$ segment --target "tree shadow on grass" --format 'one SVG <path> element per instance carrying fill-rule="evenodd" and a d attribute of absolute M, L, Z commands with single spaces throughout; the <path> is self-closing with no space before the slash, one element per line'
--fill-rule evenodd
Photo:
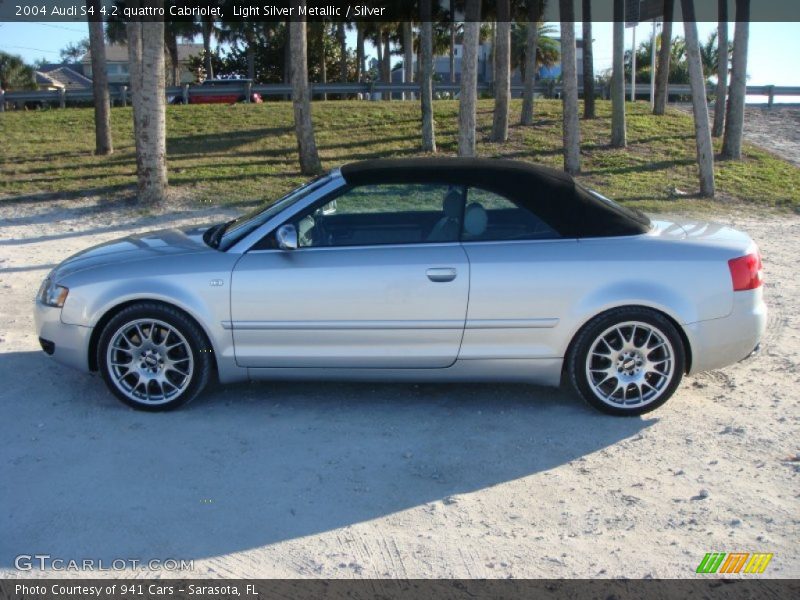
<path fill-rule="evenodd" d="M 192 135 L 177 137 L 168 137 L 167 142 L 167 155 L 178 156 L 196 153 L 199 147 L 203 149 L 203 156 L 208 152 L 221 152 L 226 153 L 234 151 L 238 147 L 258 141 L 269 136 L 279 136 L 289 134 L 295 130 L 291 127 L 274 127 L 245 130 L 239 130 Z"/>
<path fill-rule="evenodd" d="M 652 418 L 617 419 L 594 412 L 565 392 L 524 385 L 495 384 L 261 383 L 212 388 L 182 411 L 158 414 L 137 413 L 116 402 L 100 379 L 58 366 L 41 352 L 9 352 L 0 360 L 0 419 L 15 425 L 4 432 L 5 459 L 0 464 L 0 477 L 9 493 L 0 496 L 0 516 L 5 524 L 0 541 L 0 566 L 12 567 L 14 556 L 36 547 L 64 560 L 171 557 L 193 559 L 225 555 L 335 530 L 423 506 L 460 494 L 469 494 L 548 471 L 631 438 L 655 422 Z M 519 510 L 537 511 L 536 491 Z M 554 495 L 568 496 L 568 488 Z M 38 373 L 34 379 L 21 373 Z"/>
<path fill-rule="evenodd" d="M 667 170 L 680 166 L 696 165 L 696 160 L 690 159 L 677 159 L 666 161 L 657 161 L 646 163 L 639 163 L 622 167 L 602 168 L 580 172 L 585 176 L 622 174 L 638 172 L 649 172 Z"/>

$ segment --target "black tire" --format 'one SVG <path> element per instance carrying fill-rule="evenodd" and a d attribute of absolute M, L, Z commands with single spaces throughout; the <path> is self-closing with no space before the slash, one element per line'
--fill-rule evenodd
<path fill-rule="evenodd" d="M 673 323 L 659 312 L 641 307 L 620 307 L 598 315 L 583 327 L 577 335 L 567 358 L 567 375 L 574 389 L 589 405 L 605 413 L 617 416 L 636 416 L 652 411 L 664 404 L 677 389 L 685 372 L 686 354 L 682 338 Z M 648 327 L 669 344 L 659 344 L 658 339 L 642 342 Z M 638 347 L 639 356 L 624 356 L 626 342 L 635 347 L 637 343 L 645 345 Z M 606 348 L 609 358 L 594 353 L 589 364 L 589 354 L 596 345 L 600 349 Z M 619 340 L 620 348 L 616 350 L 614 340 L 615 332 L 609 330 L 621 325 Z M 649 370 L 638 361 L 653 361 L 654 366 Z M 640 380 L 646 378 L 643 386 L 635 382 L 627 383 L 627 378 Z M 646 394 L 652 394 L 652 399 L 648 400 L 644 397 L 644 385 L 650 387 Z M 600 374 L 593 375 L 594 381 L 590 382 L 589 369 Z M 611 345 L 607 342 L 600 342 L 601 336 L 611 340 Z M 612 396 L 602 395 L 613 387 Z M 603 375 L 605 368 L 612 373 Z M 630 334 L 630 341 L 623 338 Z M 638 399 L 632 395 L 638 391 Z M 669 375 L 665 374 L 670 364 Z M 628 404 L 629 391 L 632 396 Z"/>
<path fill-rule="evenodd" d="M 172 410 L 194 399 L 207 385 L 213 369 L 212 349 L 204 333 L 196 323 L 183 312 L 171 306 L 155 302 L 140 302 L 125 308 L 108 321 L 101 333 L 97 348 L 97 364 L 107 386 L 122 402 L 136 409 L 153 412 Z M 124 328 L 140 321 L 153 321 L 153 329 L 149 330 L 150 338 L 139 339 L 140 344 L 161 335 L 164 355 L 175 364 L 181 364 L 181 371 L 170 366 L 171 380 L 164 382 L 175 390 L 165 392 L 164 384 L 146 383 L 144 389 L 148 399 L 137 399 L 137 394 L 143 393 L 139 382 L 134 386 L 128 381 L 137 381 L 139 376 L 135 371 L 135 367 L 121 378 L 122 384 L 117 384 L 113 366 L 109 362 L 109 346 Z M 159 359 L 148 357 L 153 365 L 142 363 L 145 367 L 154 369 L 153 373 L 167 375 L 163 365 L 159 366 Z M 120 349 L 118 345 L 110 351 L 117 352 L 116 356 L 131 356 L 131 361 L 140 360 L 140 355 Z M 150 392 L 157 384 L 162 391 L 162 398 L 150 401 Z M 177 349 L 167 350 L 165 345 L 176 342 Z M 140 346 L 130 345 L 131 350 L 139 352 Z M 142 323 L 142 330 L 148 334 L 147 323 Z M 124 392 L 122 387 L 134 387 L 133 391 Z M 172 334 L 166 333 L 169 329 L 173 329 Z"/>

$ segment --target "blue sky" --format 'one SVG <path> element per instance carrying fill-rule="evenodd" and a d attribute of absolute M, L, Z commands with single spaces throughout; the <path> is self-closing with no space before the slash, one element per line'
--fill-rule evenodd
<path fill-rule="evenodd" d="M 800 85 L 800 73 L 794 66 L 800 53 L 800 23 L 768 23 L 758 22 L 751 24 L 749 66 L 748 64 L 749 83 L 753 85 Z M 71 42 L 75 42 L 89 35 L 86 24 L 74 22 L 54 23 L 6 23 L 0 23 L 0 50 L 21 55 L 28 63 L 43 58 L 48 61 L 58 62 L 59 50 Z M 595 23 L 593 27 L 595 66 L 597 72 L 610 67 L 611 57 L 612 23 Z M 716 23 L 697 23 L 701 39 L 705 39 L 716 27 Z M 651 25 L 647 23 L 638 26 L 637 41 L 645 39 L 650 35 Z M 673 28 L 674 35 L 683 35 L 682 23 L 676 23 Z M 626 29 L 626 47 L 630 47 L 632 30 Z M 351 34 L 350 45 L 355 43 L 354 34 Z M 577 24 L 576 34 L 580 35 L 580 24 Z M 733 35 L 733 23 L 729 28 Z"/>

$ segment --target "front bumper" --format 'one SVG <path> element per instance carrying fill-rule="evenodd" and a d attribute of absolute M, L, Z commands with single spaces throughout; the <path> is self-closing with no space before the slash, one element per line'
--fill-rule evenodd
<path fill-rule="evenodd" d="M 89 371 L 88 351 L 92 328 L 66 324 L 61 321 L 61 309 L 44 305 L 36 300 L 34 310 L 34 319 L 36 331 L 43 349 L 59 363 L 85 371 Z"/>
<path fill-rule="evenodd" d="M 762 287 L 752 291 L 734 292 L 733 311 L 726 317 L 687 324 L 684 328 L 690 343 L 692 354 L 691 374 L 723 367 L 736 363 L 748 357 L 756 351 L 766 328 L 767 320 L 767 308 L 763 300 Z"/>

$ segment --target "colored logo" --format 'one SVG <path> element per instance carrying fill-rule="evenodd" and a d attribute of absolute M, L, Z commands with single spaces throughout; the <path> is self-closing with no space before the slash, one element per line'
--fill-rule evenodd
<path fill-rule="evenodd" d="M 773 557 L 773 553 L 706 553 L 704 557 L 696 569 L 696 573 L 711 574 L 736 574 L 740 573 L 749 574 L 759 574 L 764 572 Z"/>

